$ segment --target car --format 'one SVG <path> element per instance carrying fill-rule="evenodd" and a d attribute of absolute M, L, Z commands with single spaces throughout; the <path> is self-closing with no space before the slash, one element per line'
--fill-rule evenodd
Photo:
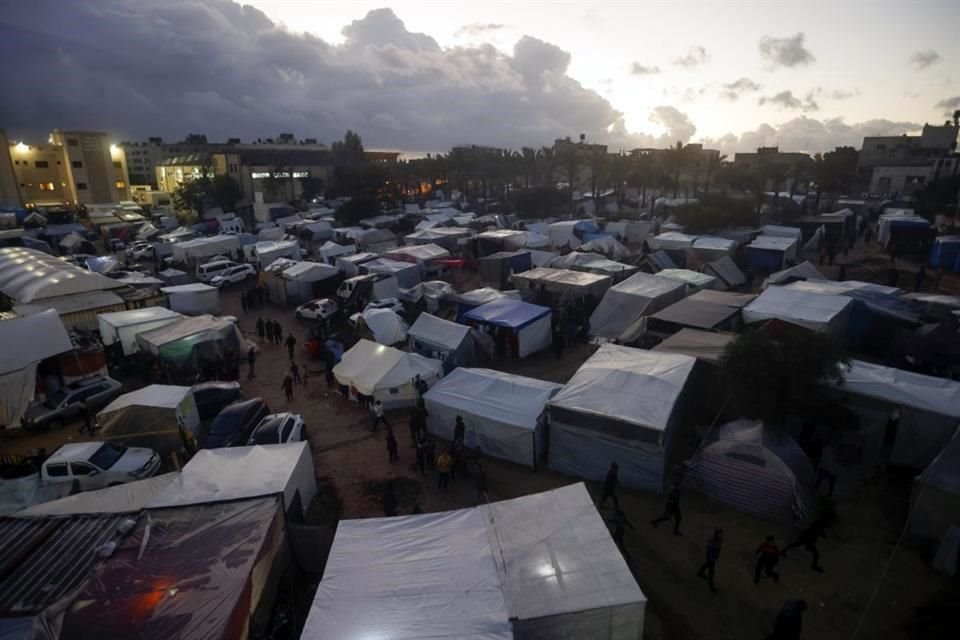
<path fill-rule="evenodd" d="M 125 254 L 130 259 L 140 261 L 138 260 L 152 259 L 154 256 L 154 248 L 152 244 L 148 242 L 136 242 L 125 250 Z"/>
<path fill-rule="evenodd" d="M 306 431 L 303 419 L 301 415 L 288 412 L 266 415 L 254 429 L 247 443 L 249 445 L 258 445 L 281 444 L 306 440 Z"/>
<path fill-rule="evenodd" d="M 70 383 L 51 394 L 47 399 L 28 408 L 22 421 L 25 429 L 42 429 L 61 426 L 82 416 L 81 403 L 85 403 L 88 411 L 92 415 L 122 393 L 122 383 L 106 376 L 95 376 Z"/>
<path fill-rule="evenodd" d="M 223 408 L 200 438 L 200 448 L 206 449 L 245 445 L 254 427 L 270 412 L 269 407 L 261 397 L 237 402 Z"/>
<path fill-rule="evenodd" d="M 243 394 L 239 382 L 214 381 L 195 384 L 191 387 L 200 420 L 207 420 L 215 417 L 226 406 L 243 398 Z"/>
<path fill-rule="evenodd" d="M 210 280 L 210 284 L 217 287 L 223 287 L 228 285 L 242 282 L 256 275 L 256 270 L 251 264 L 244 264 L 227 268 Z"/>
<path fill-rule="evenodd" d="M 338 310 L 337 303 L 328 298 L 319 298 L 300 305 L 295 312 L 295 317 L 303 319 L 327 320 L 334 316 Z"/>
<path fill-rule="evenodd" d="M 150 448 L 132 448 L 113 442 L 93 441 L 89 442 L 65 444 L 58 448 L 41 466 L 41 481 L 45 484 L 56 484 L 76 481 L 80 489 L 89 490 L 107 487 L 152 477 L 160 468 L 160 456 Z"/>
<path fill-rule="evenodd" d="M 118 238 L 112 238 L 106 241 L 107 248 L 111 251 L 117 251 L 125 249 L 125 243 L 122 239 Z"/>
<path fill-rule="evenodd" d="M 402 316 L 405 310 L 403 303 L 397 298 L 393 297 L 389 297 L 378 300 L 374 300 L 367 304 L 363 311 L 368 311 L 374 309 L 389 309 Z"/>

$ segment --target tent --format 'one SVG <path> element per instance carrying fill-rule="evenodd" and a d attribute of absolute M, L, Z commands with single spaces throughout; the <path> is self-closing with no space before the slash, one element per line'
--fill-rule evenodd
<path fill-rule="evenodd" d="M 799 244 L 802 238 L 802 231 L 800 228 L 780 225 L 768 225 L 762 225 L 759 235 L 763 236 L 789 238 L 796 240 Z"/>
<path fill-rule="evenodd" d="M 600 300 L 612 284 L 612 279 L 608 276 L 604 276 L 565 269 L 544 268 L 540 267 L 514 275 L 512 281 L 525 297 L 537 297 L 542 287 L 552 296 L 554 301 L 560 304 L 573 300 L 590 297 Z"/>
<path fill-rule="evenodd" d="M 784 270 L 773 273 L 764 280 L 762 287 L 764 289 L 773 285 L 785 285 L 800 280 L 827 280 L 826 276 L 820 273 L 813 264 L 808 261 L 805 261 L 794 266 Z"/>
<path fill-rule="evenodd" d="M 578 249 L 583 252 L 591 252 L 601 254 L 611 260 L 618 261 L 630 257 L 630 251 L 612 236 L 604 236 L 589 241 L 580 246 Z"/>
<path fill-rule="evenodd" d="M 344 352 L 333 372 L 339 384 L 349 387 L 351 396 L 356 398 L 358 394 L 364 394 L 382 402 L 386 409 L 412 406 L 417 398 L 413 383 L 416 376 L 431 384 L 442 376 L 442 363 L 437 360 L 405 352 L 361 338 L 350 350 Z"/>
<path fill-rule="evenodd" d="M 477 261 L 481 284 L 498 289 L 504 289 L 510 286 L 512 274 L 529 271 L 532 267 L 531 255 L 529 251 L 500 251 L 481 258 Z"/>
<path fill-rule="evenodd" d="M 614 261 L 596 253 L 586 253 L 576 250 L 562 256 L 555 257 L 548 262 L 547 266 L 559 269 L 569 269 L 611 277 L 615 283 L 623 280 L 639 270 L 639 267 Z"/>
<path fill-rule="evenodd" d="M 27 304 L 53 298 L 83 293 L 98 292 L 125 286 L 105 276 L 97 274 L 46 253 L 23 247 L 2 247 L 0 251 L 0 291 L 16 304 Z"/>
<path fill-rule="evenodd" d="M 396 517 L 341 521 L 320 583 L 300 639 L 323 640 L 330 638 L 390 638 L 394 640 L 426 640 L 430 639 L 487 640 L 589 638 L 593 640 L 635 640 L 642 637 L 646 600 L 582 483 L 546 492 L 455 511 Z"/>
<path fill-rule="evenodd" d="M 688 328 L 684 328 L 676 333 L 666 338 L 652 349 L 653 351 L 685 355 L 690 356 L 713 365 L 720 365 L 728 344 L 737 338 L 735 334 L 704 331 Z"/>
<path fill-rule="evenodd" d="M 943 540 L 951 527 L 960 527 L 960 436 L 954 436 L 927 468 L 914 479 L 911 497 L 911 516 L 909 522 L 909 533 L 916 537 Z"/>
<path fill-rule="evenodd" d="M 789 523 L 803 523 L 811 514 L 814 500 L 810 490 L 814 479 L 814 469 L 806 454 L 790 436 L 767 427 L 760 421 L 741 419 L 724 425 L 714 430 L 692 458 L 686 462 L 684 485 L 733 508 L 758 517 Z"/>
<path fill-rule="evenodd" d="M 465 446 L 487 455 L 529 466 L 535 469 L 540 458 L 546 451 L 546 402 L 561 389 L 563 385 L 487 369 L 462 367 L 455 370 L 432 387 L 425 396 L 428 431 L 432 434 L 451 441 L 457 416 L 461 416 L 465 424 Z"/>
<path fill-rule="evenodd" d="M 364 335 L 382 345 L 393 345 L 407 341 L 407 324 L 396 312 L 390 309 L 374 309 L 365 310 L 359 314 L 358 322 L 360 335 Z"/>
<path fill-rule="evenodd" d="M 746 324 L 760 322 L 775 318 L 816 331 L 824 331 L 832 333 L 836 336 L 842 338 L 846 335 L 848 317 L 852 306 L 852 301 L 846 297 L 796 291 L 783 287 L 770 287 L 743 309 L 743 319 Z"/>
<path fill-rule="evenodd" d="M 737 308 L 705 302 L 689 298 L 685 298 L 649 316 L 648 330 L 656 332 L 661 331 L 671 334 L 682 328 L 686 327 L 707 330 L 723 330 L 732 331 L 737 329 L 737 319 L 740 312 Z"/>
<path fill-rule="evenodd" d="M 653 313 L 683 298 L 686 293 L 685 284 L 677 280 L 644 273 L 637 273 L 608 290 L 590 318 L 590 330 L 593 335 L 613 340 L 618 338 L 640 318 Z"/>
<path fill-rule="evenodd" d="M 137 446 L 153 448 L 162 454 L 182 450 L 183 441 L 179 428 L 181 424 L 187 435 L 196 436 L 201 422 L 191 387 L 153 384 L 120 396 L 97 414 L 97 423 L 101 430 L 98 436 L 108 440 L 117 440 L 128 446 Z"/>
<path fill-rule="evenodd" d="M 87 491 L 37 504 L 17 512 L 16 517 L 35 517 L 52 516 L 138 513 L 170 484 L 179 473 L 171 472 L 144 479 L 112 486 L 97 490 Z"/>
<path fill-rule="evenodd" d="M 199 450 L 183 468 L 176 478 L 155 498 L 148 504 L 148 508 L 153 509 L 240 500 L 277 495 L 282 497 L 284 512 L 289 515 L 294 507 L 298 507 L 302 517 L 318 492 L 313 460 L 309 444 L 305 442 Z"/>
<path fill-rule="evenodd" d="M 451 257 L 450 252 L 446 249 L 431 243 L 426 244 L 414 245 L 400 247 L 386 252 L 383 255 L 388 258 L 399 261 L 413 263 L 417 264 L 422 272 L 426 270 L 431 260 L 446 259 Z"/>
<path fill-rule="evenodd" d="M 481 258 L 496 252 L 517 250 L 525 248 L 525 237 L 524 232 L 515 230 L 501 229 L 482 232 L 475 237 L 477 242 L 477 257 Z"/>
<path fill-rule="evenodd" d="M 366 273 L 381 273 L 392 274 L 397 278 L 398 286 L 405 289 L 411 288 L 422 282 L 422 275 L 420 267 L 416 264 L 383 258 L 379 259 L 373 259 L 363 263 L 361 269 Z"/>
<path fill-rule="evenodd" d="M 765 236 L 761 235 L 743 249 L 743 262 L 745 270 L 757 273 L 773 273 L 781 270 L 797 257 L 798 243 L 797 239 L 780 236 Z"/>
<path fill-rule="evenodd" d="M 741 309 L 745 307 L 757 297 L 757 295 L 748 293 L 737 293 L 725 291 L 709 290 L 709 289 L 692 294 L 688 299 L 700 302 L 707 303 Z"/>
<path fill-rule="evenodd" d="M 698 236 L 689 235 L 678 232 L 665 232 L 647 240 L 652 250 L 663 250 L 682 251 L 692 248 Z"/>
<path fill-rule="evenodd" d="M 658 276 L 677 280 L 686 284 L 688 293 L 693 293 L 713 287 L 716 279 L 708 274 L 698 272 L 687 269 L 664 269 L 658 272 Z"/>
<path fill-rule="evenodd" d="M 705 274 L 716 278 L 714 288 L 722 290 L 734 289 L 746 284 L 747 278 L 733 260 L 731 257 L 724 257 L 707 263 L 702 266 L 701 271 Z"/>
<path fill-rule="evenodd" d="M 475 353 L 473 339 L 467 326 L 439 318 L 428 313 L 421 313 L 408 332 L 410 350 L 424 356 L 443 361 L 446 373 L 457 367 L 470 366 L 475 362 Z"/>
<path fill-rule="evenodd" d="M 937 268 L 942 268 L 946 270 L 960 271 L 960 235 L 938 236 L 934 241 L 929 256 L 929 266 Z"/>
<path fill-rule="evenodd" d="M 360 247 L 372 252 L 381 252 L 398 246 L 397 237 L 392 231 L 385 229 L 371 229 L 361 231 L 356 238 L 356 244 Z"/>
<path fill-rule="evenodd" d="M 505 297 L 478 306 L 462 314 L 460 321 L 486 329 L 488 333 L 493 334 L 500 355 L 510 355 L 521 358 L 541 350 L 551 345 L 552 309 Z"/>
<path fill-rule="evenodd" d="M 271 280 L 269 286 L 271 299 L 281 304 L 300 304 L 324 295 L 332 295 L 343 278 L 339 271 L 335 267 L 322 263 L 304 261 L 294 263 L 282 270 Z M 273 263 L 275 265 L 283 259 L 279 259 Z"/>
<path fill-rule="evenodd" d="M 460 243 L 471 236 L 471 232 L 469 229 L 445 227 L 435 227 L 435 228 L 419 230 L 405 236 L 403 241 L 408 245 L 434 244 L 450 251 L 455 251 Z"/>
<path fill-rule="evenodd" d="M 138 334 L 136 338 L 140 349 L 160 358 L 169 365 L 178 365 L 186 368 L 196 374 L 195 368 L 202 358 L 213 359 L 229 352 L 240 354 L 245 352 L 245 343 L 236 324 L 228 320 L 207 315 L 201 315 L 182 319 L 160 328 Z"/>
<path fill-rule="evenodd" d="M 201 263 L 208 258 L 218 255 L 235 255 L 240 246 L 239 238 L 235 235 L 219 235 L 178 242 L 173 245 L 173 256 L 176 261 L 182 263 Z"/>
<path fill-rule="evenodd" d="M 674 437 L 680 426 L 679 401 L 695 363 L 692 357 L 605 344 L 585 362 L 560 392 L 549 403 L 550 429 L 549 466 L 556 471 L 594 480 L 603 480 L 611 462 L 618 462 L 620 480 L 625 486 L 658 492 L 662 490 Z"/>
<path fill-rule="evenodd" d="M 170 268 L 158 272 L 158 277 L 168 285 L 176 285 L 189 284 L 191 280 L 190 276 L 186 272 L 176 269 Z"/>
<path fill-rule="evenodd" d="M 327 241 L 316 251 L 322 260 L 332 265 L 336 265 L 336 258 L 340 256 L 349 255 L 356 253 L 356 249 L 355 245 L 341 245 L 331 241 Z"/>
<path fill-rule="evenodd" d="M 453 303 L 456 299 L 457 295 L 452 285 L 446 282 L 438 280 L 433 280 L 421 283 L 410 289 L 399 290 L 398 298 L 403 302 L 417 305 L 421 299 L 425 300 L 426 311 L 430 313 L 437 313 L 443 303 Z"/>
<path fill-rule="evenodd" d="M 38 364 L 45 359 L 74 350 L 73 345 L 56 310 L 50 309 L 25 318 L 16 318 L 0 321 L 0 342 L 3 346 L 3 356 L 0 360 L 0 424 L 7 428 L 18 427 L 24 413 L 33 399 L 36 387 L 36 373 Z"/>
<path fill-rule="evenodd" d="M 219 315 L 220 309 L 219 288 L 198 282 L 161 288 L 161 292 L 168 296 L 170 309 L 177 312 L 193 316 L 204 314 Z"/>
<path fill-rule="evenodd" d="M 458 318 L 468 311 L 483 304 L 504 298 L 508 298 L 516 300 L 520 300 L 520 295 L 518 291 L 514 290 L 504 292 L 488 287 L 483 287 L 458 294 L 457 298 L 458 306 L 457 314 Z"/>
<path fill-rule="evenodd" d="M 589 234 L 595 234 L 599 232 L 599 228 L 594 221 L 586 220 L 568 220 L 556 222 L 548 225 L 547 233 L 551 243 L 556 249 L 565 249 L 563 248 L 575 249 L 579 247 L 586 238 L 584 237 Z"/>
<path fill-rule="evenodd" d="M 713 236 L 699 236 L 693 243 L 691 249 L 695 255 L 704 261 L 710 262 L 719 260 L 723 258 L 731 258 L 737 246 L 737 242 L 734 240 Z"/>
<path fill-rule="evenodd" d="M 378 254 L 366 252 L 359 253 L 354 253 L 341 256 L 336 259 L 336 266 L 338 270 L 344 273 L 346 278 L 354 277 L 360 274 L 360 269 L 362 265 L 378 258 Z"/>
<path fill-rule="evenodd" d="M 181 313 L 166 308 L 157 306 L 119 312 L 98 314 L 98 318 L 101 341 L 104 346 L 119 344 L 124 355 L 130 355 L 139 350 L 136 338 L 137 334 L 164 326 L 184 317 Z"/>

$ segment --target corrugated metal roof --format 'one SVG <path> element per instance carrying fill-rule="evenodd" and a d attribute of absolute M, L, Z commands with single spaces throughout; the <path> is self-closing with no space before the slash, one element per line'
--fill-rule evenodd
<path fill-rule="evenodd" d="M 20 317 L 31 316 L 53 308 L 60 315 L 123 305 L 124 301 L 116 293 L 109 291 L 89 291 L 80 293 L 39 300 L 32 304 L 14 305 L 14 310 Z"/>
<path fill-rule="evenodd" d="M 19 247 L 0 248 L 0 291 L 18 303 L 25 304 L 40 299 L 92 291 L 99 291 L 125 286 L 102 275 L 97 274 L 40 251 Z"/>
<path fill-rule="evenodd" d="M 82 584 L 98 559 L 97 549 L 107 542 L 120 540 L 123 536 L 118 530 L 119 523 L 128 516 L 111 515 L 107 516 L 87 516 L 28 519 L 0 518 L 0 549 L 4 550 L 0 564 L 0 615 L 5 616 L 38 613 L 54 603 Z"/>

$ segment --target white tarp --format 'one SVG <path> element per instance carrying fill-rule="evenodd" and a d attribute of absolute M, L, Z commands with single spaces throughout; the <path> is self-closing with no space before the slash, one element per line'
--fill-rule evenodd
<path fill-rule="evenodd" d="M 156 306 L 119 312 L 103 313 L 98 315 L 99 326 L 102 343 L 106 346 L 119 342 L 124 355 L 129 355 L 139 350 L 136 338 L 136 334 L 164 326 L 184 317 L 181 313 L 163 307 Z"/>
<path fill-rule="evenodd" d="M 193 316 L 205 314 L 218 315 L 220 310 L 219 288 L 201 283 L 192 283 L 161 288 L 161 291 L 168 296 L 170 309 L 184 314 Z"/>
<path fill-rule="evenodd" d="M 357 250 L 355 245 L 341 245 L 331 241 L 327 241 L 319 248 L 318 252 L 321 258 L 328 263 L 339 256 L 356 254 Z"/>
<path fill-rule="evenodd" d="M 407 340 L 407 325 L 397 313 L 390 309 L 371 309 L 362 312 L 361 318 L 375 341 L 383 345 L 393 345 Z"/>
<path fill-rule="evenodd" d="M 473 508 L 441 513 L 341 521 L 301 639 L 324 640 L 331 638 L 389 638 L 393 640 L 510 640 L 514 638 L 572 640 L 636 640 L 642 636 L 646 600 L 582 483 L 550 491 Z"/>
<path fill-rule="evenodd" d="M 464 325 L 448 321 L 427 313 L 421 313 L 412 327 L 408 331 L 409 337 L 437 347 L 442 350 L 453 352 L 460 348 L 464 341 L 468 339 L 470 328 Z"/>
<path fill-rule="evenodd" d="M 575 231 L 578 224 L 584 223 L 595 226 L 592 220 L 566 220 L 552 223 L 547 226 L 547 234 L 553 246 L 557 248 L 569 247 L 571 249 L 575 249 L 580 246 L 581 240 L 576 236 Z"/>
<path fill-rule="evenodd" d="M 67 515 L 134 513 L 141 511 L 170 485 L 179 474 L 172 472 L 142 480 L 125 483 L 93 491 L 87 491 L 30 507 L 14 514 L 17 517 L 33 517 Z"/>
<path fill-rule="evenodd" d="M 698 236 L 689 235 L 678 232 L 665 232 L 647 240 L 652 250 L 657 250 L 661 249 L 668 250 L 684 250 L 692 247 Z"/>
<path fill-rule="evenodd" d="M 656 312 L 683 298 L 686 293 L 686 287 L 684 283 L 677 280 L 644 273 L 637 273 L 609 289 L 604 296 L 590 318 L 590 330 L 592 335 L 616 340 L 639 318 Z"/>
<path fill-rule="evenodd" d="M 612 260 L 617 261 L 629 257 L 630 251 L 612 236 L 603 236 L 585 243 L 578 248 L 580 252 L 593 252 L 601 254 Z"/>
<path fill-rule="evenodd" d="M 293 280 L 300 282 L 312 282 L 321 281 L 334 276 L 340 272 L 334 267 L 326 264 L 305 261 L 298 262 L 282 271 L 282 278 Z"/>
<path fill-rule="evenodd" d="M 351 392 L 371 395 L 376 399 L 381 400 L 386 408 L 392 408 L 412 405 L 416 398 L 413 382 L 417 374 L 430 385 L 441 376 L 442 368 L 441 362 L 362 339 L 349 350 L 345 352 L 333 372 L 339 384 L 351 387 Z"/>
<path fill-rule="evenodd" d="M 951 526 L 960 527 L 960 436 L 954 436 L 943 450 L 923 472 L 915 478 L 911 499 L 913 512 L 910 521 L 909 532 L 914 536 L 939 539 L 944 538 Z"/>
<path fill-rule="evenodd" d="M 175 260 L 182 263 L 192 260 L 201 261 L 206 258 L 218 255 L 233 256 L 240 247 L 239 237 L 235 235 L 218 235 L 210 237 L 200 238 L 177 243 L 173 245 L 173 255 Z"/>
<path fill-rule="evenodd" d="M 184 386 L 153 384 L 119 396 L 96 415 L 99 422 L 107 422 L 112 414 L 130 407 L 158 408 L 171 411 L 171 418 L 185 427 L 190 432 L 196 432 L 201 422 L 191 388 Z"/>
<path fill-rule="evenodd" d="M 447 250 L 433 243 L 427 243 L 400 247 L 386 252 L 382 255 L 386 257 L 405 262 L 414 262 L 423 267 L 428 260 L 441 259 L 450 258 L 450 252 Z"/>
<path fill-rule="evenodd" d="M 657 276 L 674 279 L 686 283 L 688 289 L 691 293 L 697 291 L 711 288 L 716 280 L 713 276 L 688 269 L 672 269 L 668 268 L 658 272 Z"/>
<path fill-rule="evenodd" d="M 428 419 L 428 431 L 432 434 L 452 441 L 457 416 L 462 416 L 465 426 L 465 444 L 467 448 L 478 450 L 484 454 L 536 468 L 537 460 L 545 450 L 545 434 L 544 413 L 547 401 L 561 389 L 563 385 L 487 369 L 459 367 L 434 385 L 425 396 Z"/>
<path fill-rule="evenodd" d="M 735 339 L 737 335 L 731 334 L 698 330 L 696 329 L 684 328 L 668 337 L 654 347 L 653 351 L 686 355 L 717 365 L 721 363 L 727 345 Z"/>
<path fill-rule="evenodd" d="M 826 276 L 820 273 L 813 264 L 808 261 L 805 261 L 787 269 L 773 273 L 764 281 L 762 289 L 765 289 L 770 286 L 800 280 L 827 280 Z"/>
<path fill-rule="evenodd" d="M 845 335 L 847 322 L 852 300 L 846 297 L 816 294 L 791 290 L 784 287 L 769 287 L 760 296 L 743 309 L 743 321 L 748 324 L 773 319 L 778 319 L 816 331 L 828 331 L 841 338 Z"/>
<path fill-rule="evenodd" d="M 317 491 L 317 487 L 312 456 L 307 442 L 262 445 L 199 450 L 183 468 L 178 476 L 164 491 L 148 504 L 148 508 L 175 507 L 283 494 L 285 513 L 294 504 L 295 496 L 299 493 L 301 507 L 305 512 Z"/>
<path fill-rule="evenodd" d="M 693 243 L 692 250 L 704 260 L 713 261 L 732 256 L 737 246 L 737 242 L 734 240 L 713 236 L 699 236 Z"/>
<path fill-rule="evenodd" d="M 22 304 L 41 301 L 45 299 L 88 292 L 98 292 L 108 289 L 123 287 L 124 285 L 100 274 L 95 273 L 43 252 L 23 247 L 2 247 L 0 251 L 0 291 L 15 303 Z"/>
<path fill-rule="evenodd" d="M 590 295 L 599 298 L 603 296 L 609 288 L 612 282 L 612 277 L 566 269 L 558 269 L 541 267 L 513 275 L 511 279 L 518 289 L 531 291 L 538 290 L 542 285 L 550 293 L 565 299 L 569 297 L 584 297 Z"/>
<path fill-rule="evenodd" d="M 729 255 L 716 260 L 709 262 L 702 267 L 702 271 L 707 274 L 717 278 L 717 288 L 724 289 L 736 288 L 746 283 L 747 278 Z"/>

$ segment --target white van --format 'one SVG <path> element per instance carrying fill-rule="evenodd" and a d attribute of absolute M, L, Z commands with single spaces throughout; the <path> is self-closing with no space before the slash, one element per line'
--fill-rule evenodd
<path fill-rule="evenodd" d="M 226 260 L 217 260 L 197 266 L 196 278 L 202 282 L 209 283 L 213 277 L 219 275 L 228 269 L 239 265 L 235 262 Z"/>

